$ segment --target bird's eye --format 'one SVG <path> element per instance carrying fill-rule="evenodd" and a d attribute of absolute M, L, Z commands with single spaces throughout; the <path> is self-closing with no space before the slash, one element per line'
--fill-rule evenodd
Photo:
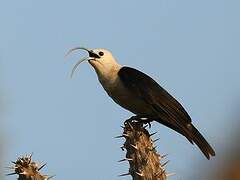
<path fill-rule="evenodd" d="M 103 56 L 104 54 L 101 50 L 99 53 L 99 56 Z"/>

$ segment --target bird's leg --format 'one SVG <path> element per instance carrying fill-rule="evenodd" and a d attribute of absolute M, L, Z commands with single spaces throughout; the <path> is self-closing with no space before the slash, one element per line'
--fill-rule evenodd
<path fill-rule="evenodd" d="M 128 124 L 129 123 L 135 122 L 139 122 L 140 118 L 140 116 L 135 115 L 137 116 L 132 116 L 132 117 L 126 120 L 125 119 L 124 125 Z"/>
<path fill-rule="evenodd" d="M 148 117 L 149 118 L 143 117 L 142 116 L 141 120 L 144 124 L 148 124 L 149 128 L 151 128 L 151 122 L 155 119 Z"/>
<path fill-rule="evenodd" d="M 138 123 L 148 124 L 150 129 L 151 127 L 151 122 L 155 119 L 151 118 L 150 118 L 142 116 L 136 115 L 137 116 L 133 116 L 125 121 L 124 123 L 125 125 L 129 123 L 135 122 L 137 123 L 140 122 Z"/>

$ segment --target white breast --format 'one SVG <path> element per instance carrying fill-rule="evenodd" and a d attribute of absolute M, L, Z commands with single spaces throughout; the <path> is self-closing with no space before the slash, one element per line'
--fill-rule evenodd
<path fill-rule="evenodd" d="M 123 84 L 117 74 L 116 74 L 107 78 L 99 77 L 99 80 L 103 87 L 107 93 L 114 101 L 115 102 L 124 108 L 138 115 L 144 115 L 151 114 L 152 109 L 148 106 L 147 106 L 145 102 L 139 98 L 138 98 L 134 92 L 130 92 Z"/>

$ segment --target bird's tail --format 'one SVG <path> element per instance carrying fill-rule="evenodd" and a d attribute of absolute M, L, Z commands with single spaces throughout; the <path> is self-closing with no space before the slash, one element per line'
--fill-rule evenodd
<path fill-rule="evenodd" d="M 215 151 L 213 149 L 206 140 L 201 134 L 192 124 L 188 124 L 189 126 L 188 125 L 189 132 L 187 133 L 188 135 L 187 139 L 191 139 L 200 149 L 204 155 L 205 155 L 207 159 L 210 159 L 210 156 L 215 156 Z M 189 136 L 190 134 L 190 138 Z"/>
<path fill-rule="evenodd" d="M 199 147 L 202 152 L 206 157 L 208 159 L 210 159 L 210 156 L 215 156 L 215 152 L 213 149 L 202 135 L 191 123 L 183 125 L 184 124 L 181 124 L 178 126 L 172 124 L 167 121 L 162 121 L 162 119 L 156 119 L 156 121 L 174 130 L 184 136 L 189 140 L 189 142 L 193 144 L 194 143 Z"/>

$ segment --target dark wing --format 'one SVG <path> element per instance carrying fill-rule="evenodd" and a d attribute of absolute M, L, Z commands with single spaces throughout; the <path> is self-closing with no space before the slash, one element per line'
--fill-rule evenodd
<path fill-rule="evenodd" d="M 137 97 L 142 99 L 145 103 L 151 107 L 155 115 L 157 115 L 156 120 L 161 123 L 178 132 L 186 137 L 191 143 L 195 142 L 200 148 L 207 158 L 209 159 L 209 154 L 215 155 L 214 151 L 204 138 L 191 123 L 191 118 L 179 102 L 164 89 L 155 81 L 147 75 L 133 68 L 127 67 L 122 67 L 118 74 L 124 85 L 127 88 L 137 96 Z"/>
<path fill-rule="evenodd" d="M 133 68 L 127 67 L 122 67 L 119 72 L 119 76 L 126 88 L 135 93 L 138 97 L 142 99 L 156 111 L 159 111 L 163 113 L 163 120 L 168 117 L 167 121 L 171 120 L 176 123 L 176 121 L 181 121 L 178 123 L 191 123 L 191 119 L 190 117 L 180 103 L 173 97 L 155 81 L 152 78 L 145 74 Z"/>

